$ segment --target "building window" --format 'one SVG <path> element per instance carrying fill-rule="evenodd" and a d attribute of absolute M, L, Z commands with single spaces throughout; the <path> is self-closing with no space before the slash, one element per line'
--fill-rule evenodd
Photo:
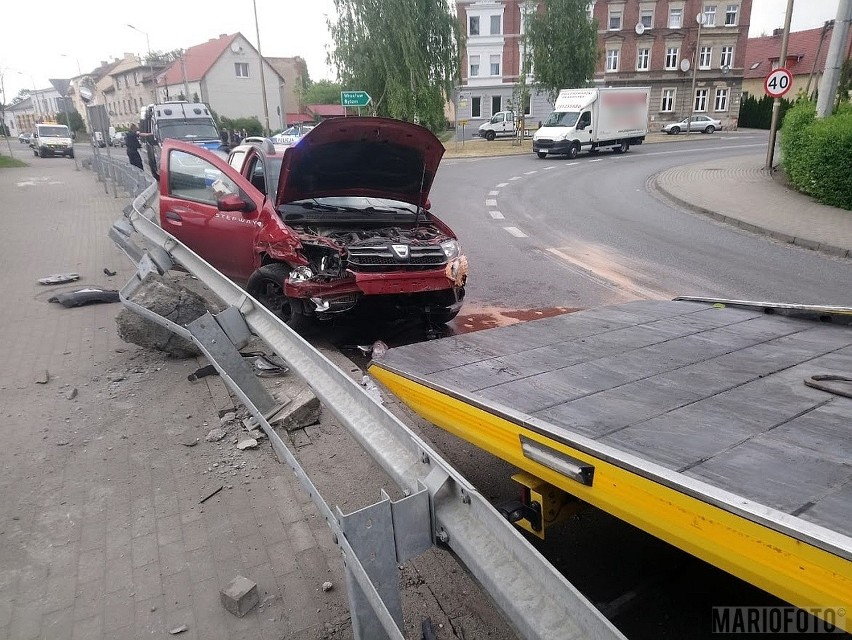
<path fill-rule="evenodd" d="M 645 71 L 649 70 L 650 48 L 640 48 L 637 52 L 637 62 L 636 69 L 639 71 Z"/>
<path fill-rule="evenodd" d="M 481 97 L 477 96 L 471 98 L 471 118 L 481 118 Z"/>
<path fill-rule="evenodd" d="M 618 71 L 619 57 L 619 50 L 615 49 L 607 49 L 606 52 L 606 72 L 614 72 Z"/>
<path fill-rule="evenodd" d="M 138 72 L 134 71 L 133 76 L 134 80 L 134 84 L 137 85 L 139 84 Z"/>
<path fill-rule="evenodd" d="M 473 36 L 478 36 L 480 33 L 480 16 L 470 16 L 469 19 L 469 28 L 468 35 Z"/>
<path fill-rule="evenodd" d="M 472 77 L 479 76 L 480 72 L 480 55 L 471 55 L 470 58 L 470 71 L 469 75 Z"/>
<path fill-rule="evenodd" d="M 708 89 L 697 89 L 695 93 L 694 110 L 696 112 L 705 112 L 707 109 L 707 101 Z"/>
<path fill-rule="evenodd" d="M 737 26 L 738 5 L 727 5 L 725 17 L 725 26 Z"/>
<path fill-rule="evenodd" d="M 490 55 L 490 68 L 491 76 L 501 76 L 500 69 L 500 54 L 496 55 Z"/>
<path fill-rule="evenodd" d="M 616 10 L 610 9 L 609 14 L 609 30 L 620 30 L 622 22 L 622 13 L 620 9 Z"/>
<path fill-rule="evenodd" d="M 241 78 L 249 78 L 249 67 L 248 63 L 242 62 L 235 63 L 235 73 L 236 77 Z"/>
<path fill-rule="evenodd" d="M 677 70 L 678 61 L 679 47 L 668 47 L 666 51 L 665 64 L 665 69 L 670 70 Z"/>
<path fill-rule="evenodd" d="M 710 69 L 711 65 L 712 53 L 712 47 L 706 46 L 701 46 L 698 64 L 700 69 Z"/>
<path fill-rule="evenodd" d="M 716 23 L 716 5 L 705 5 L 704 8 L 705 21 L 704 24 L 705 27 L 715 27 Z"/>
<path fill-rule="evenodd" d="M 501 15 L 495 15 L 490 17 L 490 35 L 501 35 L 502 31 L 501 26 Z"/>
<path fill-rule="evenodd" d="M 531 107 L 531 97 L 528 93 L 524 98 L 524 116 L 532 116 Z"/>
<path fill-rule="evenodd" d="M 733 63 L 733 46 L 723 46 L 721 50 L 720 67 L 731 67 Z"/>
<path fill-rule="evenodd" d="M 640 13 L 640 22 L 645 29 L 649 29 L 653 27 L 653 17 L 654 13 L 653 10 L 641 10 Z"/>
<path fill-rule="evenodd" d="M 668 27 L 674 29 L 678 29 L 682 27 L 682 18 L 683 12 L 682 8 L 671 8 L 669 14 Z"/>
<path fill-rule="evenodd" d="M 717 88 L 715 92 L 714 110 L 718 112 L 724 112 L 728 110 L 728 100 L 729 90 L 726 88 Z"/>
<path fill-rule="evenodd" d="M 663 112 L 673 112 L 674 108 L 675 98 L 675 89 L 672 88 L 662 89 L 660 111 Z"/>
<path fill-rule="evenodd" d="M 492 115 L 498 113 L 502 110 L 502 96 L 492 96 L 491 101 L 491 109 Z"/>

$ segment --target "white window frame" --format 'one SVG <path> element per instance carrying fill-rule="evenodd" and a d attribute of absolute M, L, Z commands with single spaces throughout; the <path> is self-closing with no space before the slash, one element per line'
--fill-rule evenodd
<path fill-rule="evenodd" d="M 489 57 L 489 72 L 492 77 L 497 77 L 501 76 L 501 64 L 502 62 L 500 54 L 491 54 Z M 496 74 L 495 71 L 495 66 L 496 65 Z M 496 63 L 495 62 L 495 58 L 497 59 Z"/>
<path fill-rule="evenodd" d="M 490 35 L 502 35 L 502 16 L 498 14 L 489 16 L 489 21 Z M 497 32 L 494 31 L 494 24 L 495 18 L 497 21 Z"/>
<path fill-rule="evenodd" d="M 648 47 L 640 47 L 637 49 L 636 64 L 636 71 L 650 71 L 650 55 L 651 49 Z"/>
<path fill-rule="evenodd" d="M 728 112 L 729 94 L 729 88 L 716 88 L 714 100 L 714 111 L 719 112 Z"/>
<path fill-rule="evenodd" d="M 706 70 L 711 68 L 712 56 L 712 46 L 701 46 L 699 53 L 698 62 L 698 68 Z"/>
<path fill-rule="evenodd" d="M 477 15 L 478 16 L 468 16 L 468 36 L 479 36 L 481 33 L 481 17 Z M 476 31 L 474 34 L 474 23 L 476 26 Z"/>
<path fill-rule="evenodd" d="M 739 5 L 733 4 L 729 4 L 726 6 L 725 21 L 725 26 L 737 26 L 738 22 L 739 10 Z"/>
<path fill-rule="evenodd" d="M 672 7 L 669 11 L 668 20 L 668 28 L 673 29 L 678 29 L 682 28 L 683 24 L 683 8 L 676 7 Z"/>
<path fill-rule="evenodd" d="M 663 88 L 661 92 L 660 113 L 670 113 L 674 111 L 674 106 L 676 102 L 676 88 Z"/>
<path fill-rule="evenodd" d="M 712 28 L 716 26 L 716 21 L 717 5 L 704 5 L 703 10 L 705 17 L 704 27 L 708 27 Z"/>
<path fill-rule="evenodd" d="M 694 97 L 694 113 L 706 113 L 707 109 L 708 89 L 704 88 L 696 89 Z"/>
<path fill-rule="evenodd" d="M 605 72 L 610 73 L 614 72 L 618 72 L 619 68 L 620 49 L 607 49 L 606 51 Z"/>
<path fill-rule="evenodd" d="M 608 14 L 608 30 L 613 31 L 618 31 L 622 29 L 623 19 L 623 12 L 621 8 L 614 9 L 610 7 Z M 617 26 L 613 26 L 614 20 L 617 20 Z"/>
<path fill-rule="evenodd" d="M 480 74 L 480 55 L 469 55 L 469 77 L 478 77 Z"/>
<path fill-rule="evenodd" d="M 678 70 L 679 54 L 679 47 L 666 47 L 666 53 L 664 63 L 664 70 Z M 673 62 L 669 63 L 672 59 L 673 57 Z"/>
<path fill-rule="evenodd" d="M 646 30 L 653 28 L 654 20 L 654 9 L 648 9 L 646 10 L 640 10 L 640 17 L 639 22 L 643 25 Z"/>
<path fill-rule="evenodd" d="M 235 70 L 235 78 L 249 78 L 249 64 L 246 62 L 234 62 Z M 187 96 L 187 100 L 189 99 Z"/>
<path fill-rule="evenodd" d="M 720 62 L 720 68 L 725 66 L 732 67 L 733 65 L 733 55 L 734 49 L 733 45 L 727 45 L 721 47 Z"/>

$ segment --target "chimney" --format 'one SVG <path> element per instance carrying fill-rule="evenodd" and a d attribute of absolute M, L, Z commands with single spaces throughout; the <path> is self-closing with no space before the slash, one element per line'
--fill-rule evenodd
<path fill-rule="evenodd" d="M 781 36 L 783 33 L 783 28 L 777 28 L 773 30 L 773 37 Z"/>
<path fill-rule="evenodd" d="M 218 35 L 220 39 L 223 38 L 227 37 L 227 34 L 223 33 Z"/>

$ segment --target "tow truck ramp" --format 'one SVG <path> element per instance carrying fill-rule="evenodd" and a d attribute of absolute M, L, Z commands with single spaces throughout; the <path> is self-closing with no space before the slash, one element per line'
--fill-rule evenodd
<path fill-rule="evenodd" d="M 675 301 L 642 301 L 580 312 L 390 349 L 371 365 L 370 373 L 425 419 L 522 469 L 521 479 L 539 499 L 547 486 L 556 487 L 771 593 L 805 610 L 850 610 L 852 603 L 852 320 L 849 309 L 680 299 Z M 849 632 L 852 615 L 836 622 Z M 528 529 L 541 533 L 528 518 L 520 518 Z"/>

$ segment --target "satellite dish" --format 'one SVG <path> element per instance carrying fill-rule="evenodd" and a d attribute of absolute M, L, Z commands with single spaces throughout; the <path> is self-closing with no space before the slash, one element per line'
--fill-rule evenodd
<path fill-rule="evenodd" d="M 638 35 L 642 35 L 645 31 L 645 27 L 641 22 L 636 24 L 634 29 L 636 34 Z"/>
<path fill-rule="evenodd" d="M 687 58 L 683 58 L 680 63 L 680 67 L 681 71 L 686 72 L 690 69 L 690 62 Z"/>
<path fill-rule="evenodd" d="M 242 50 L 242 46 L 236 41 L 231 44 L 231 50 L 235 53 L 240 53 Z"/>
<path fill-rule="evenodd" d="M 726 64 L 721 67 L 721 72 L 726 75 L 730 72 L 731 66 Z"/>
<path fill-rule="evenodd" d="M 705 25 L 707 21 L 707 17 L 705 13 L 701 12 L 696 15 L 696 22 L 700 25 Z"/>

